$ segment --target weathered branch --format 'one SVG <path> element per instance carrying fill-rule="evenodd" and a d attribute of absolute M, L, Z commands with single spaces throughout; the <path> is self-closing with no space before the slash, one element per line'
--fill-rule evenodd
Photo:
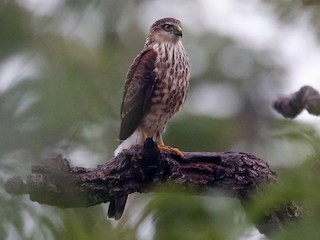
<path fill-rule="evenodd" d="M 150 192 L 158 185 L 169 182 L 178 186 L 183 189 L 192 189 L 202 194 L 206 193 L 213 189 L 219 188 L 227 192 L 232 196 L 238 198 L 244 203 L 260 190 L 264 184 L 276 182 L 276 175 L 269 167 L 267 163 L 251 154 L 238 152 L 223 152 L 219 153 L 207 152 L 184 152 L 184 159 L 172 153 L 160 151 L 151 139 L 147 139 L 143 148 L 136 147 L 125 151 L 106 163 L 91 169 L 76 167 L 70 167 L 68 161 L 60 156 L 54 159 L 44 161 L 32 168 L 32 173 L 25 178 L 15 177 L 8 180 L 5 186 L 7 192 L 14 194 L 29 194 L 31 200 L 41 203 L 65 208 L 76 207 L 86 207 L 110 201 L 110 199 L 135 192 Z M 285 221 L 284 219 L 299 218 L 301 214 L 300 209 L 292 203 L 285 208 L 266 215 L 265 221 L 256 224 L 257 228 L 263 233 L 267 234 L 272 230 L 280 228 Z"/>
<path fill-rule="evenodd" d="M 298 115 L 305 109 L 311 114 L 316 115 L 320 115 L 320 96 L 319 92 L 310 86 L 303 86 L 305 87 L 300 88 L 300 90 L 290 95 L 286 96 L 279 97 L 273 104 L 273 108 L 281 114 L 286 118 L 294 118 Z"/>

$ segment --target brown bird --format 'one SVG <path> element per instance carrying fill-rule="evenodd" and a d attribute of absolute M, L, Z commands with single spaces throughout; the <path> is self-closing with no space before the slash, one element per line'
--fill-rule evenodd
<path fill-rule="evenodd" d="M 158 145 L 161 149 L 175 152 L 182 156 L 184 155 L 177 149 L 168 147 L 164 145 L 161 135 L 164 131 L 168 122 L 174 114 L 180 110 L 186 99 L 190 76 L 190 63 L 181 41 L 182 35 L 182 27 L 179 20 L 172 18 L 164 18 L 155 22 L 151 27 L 143 49 L 139 55 L 135 58 L 128 72 L 124 88 L 124 93 L 121 108 L 120 144 L 115 152 L 115 156 L 124 149 L 128 149 L 134 145 L 142 145 L 147 138 L 152 138 Z M 126 203 L 127 195 L 111 200 L 109 205 L 108 216 L 117 219 L 121 217 Z"/>

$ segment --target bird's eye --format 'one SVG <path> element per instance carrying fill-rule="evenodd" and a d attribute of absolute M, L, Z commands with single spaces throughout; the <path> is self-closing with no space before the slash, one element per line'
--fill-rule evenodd
<path fill-rule="evenodd" d="M 168 24 L 165 24 L 163 27 L 164 30 L 167 31 L 171 31 L 172 29 L 172 25 Z"/>

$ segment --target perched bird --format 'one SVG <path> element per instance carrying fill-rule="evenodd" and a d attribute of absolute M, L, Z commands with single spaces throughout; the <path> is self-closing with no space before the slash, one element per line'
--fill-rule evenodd
<path fill-rule="evenodd" d="M 172 18 L 164 18 L 155 22 L 151 27 L 143 49 L 134 60 L 127 74 L 127 78 L 125 82 L 123 98 L 121 108 L 120 144 L 115 151 L 115 155 L 135 145 L 142 145 L 147 138 L 151 138 L 157 143 L 158 147 L 164 150 L 177 152 L 180 156 L 182 153 L 177 149 L 168 147 L 164 145 L 161 135 L 164 131 L 170 118 L 179 111 L 186 99 L 190 75 L 190 63 L 181 41 L 182 35 L 182 27 L 179 20 Z M 117 219 L 121 217 L 126 203 L 127 195 L 123 197 L 111 200 L 109 205 L 108 216 Z"/>

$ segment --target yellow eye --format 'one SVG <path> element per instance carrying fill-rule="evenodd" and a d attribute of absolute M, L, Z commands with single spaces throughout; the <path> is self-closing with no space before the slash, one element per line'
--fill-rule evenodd
<path fill-rule="evenodd" d="M 164 30 L 167 31 L 171 31 L 172 29 L 172 25 L 168 24 L 165 24 L 163 27 Z"/>

